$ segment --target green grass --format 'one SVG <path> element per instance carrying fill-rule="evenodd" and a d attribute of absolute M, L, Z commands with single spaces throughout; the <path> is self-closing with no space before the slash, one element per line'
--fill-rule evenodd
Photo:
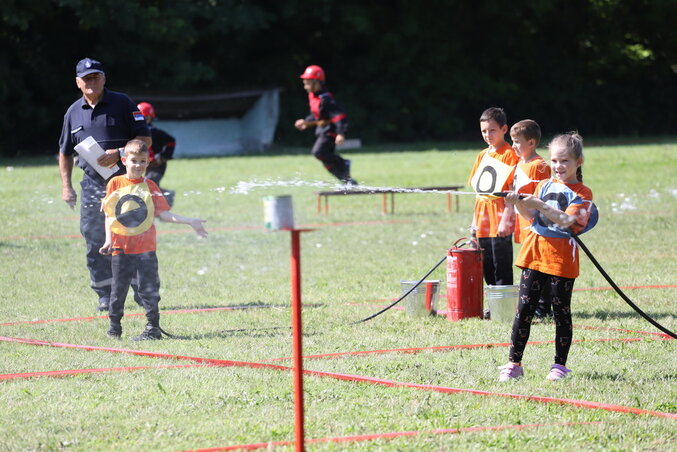
<path fill-rule="evenodd" d="M 315 229 L 302 235 L 305 354 L 502 342 L 509 341 L 510 324 L 476 320 L 451 323 L 444 318 L 414 319 L 395 309 L 363 325 L 348 324 L 375 312 L 382 303 L 372 301 L 398 297 L 400 279 L 418 279 L 440 259 L 455 240 L 466 235 L 471 218 L 472 197 L 461 197 L 460 212 L 446 212 L 446 196 L 437 194 L 397 194 L 395 215 L 382 215 L 380 196 L 332 197 L 329 216 L 317 215 L 314 186 L 256 188 L 247 195 L 228 193 L 240 181 L 330 180 L 318 162 L 305 154 L 277 152 L 273 155 L 172 161 L 163 185 L 176 190 L 175 212 L 205 218 L 211 237 L 200 241 L 186 226 L 158 224 L 162 309 L 261 304 L 257 309 L 162 315 L 162 326 L 182 338 L 149 343 L 129 342 L 144 327 L 143 317 L 125 317 L 122 343 L 105 338 L 106 319 L 0 326 L 0 336 L 150 351 L 179 355 L 257 362 L 291 355 L 289 259 L 289 233 L 263 232 L 263 195 L 293 194 L 296 224 Z M 251 368 L 188 367 L 0 381 L 0 450 L 181 450 L 294 439 L 292 374 Z M 447 394 L 306 376 L 306 438 L 533 423 L 603 422 L 599 425 L 552 425 L 535 429 L 469 432 L 453 435 L 431 435 L 345 444 L 313 444 L 311 450 L 669 450 L 677 439 L 675 420 L 468 394 Z M 573 344 L 568 365 L 573 371 L 572 378 L 553 384 L 544 380 L 554 353 L 553 344 L 528 346 L 525 355 L 526 378 L 512 384 L 498 384 L 496 367 L 507 362 L 507 347 L 412 353 L 391 353 L 306 360 L 305 368 L 408 382 L 487 391 L 588 400 L 677 414 L 675 343 L 643 336 L 639 342 L 584 342 Z M 84 241 L 79 237 L 77 215 L 61 201 L 58 170 L 53 160 L 0 161 L 0 257 L 2 261 L 0 323 L 93 316 L 96 302 L 84 263 Z M 676 285 L 677 142 L 655 144 L 587 147 L 584 180 L 592 188 L 601 216 L 599 225 L 582 239 L 620 286 Z M 418 186 L 463 184 L 480 145 L 475 149 L 455 146 L 387 152 L 382 147 L 350 153 L 355 178 L 371 186 Z M 187 363 L 121 354 L 0 342 L 0 374 L 73 369 L 166 365 Z M 656 331 L 611 291 L 575 291 L 572 307 L 575 325 Z M 627 290 L 627 294 L 646 312 L 674 332 L 676 288 Z M 582 253 L 578 288 L 608 286 Z M 575 339 L 639 337 L 631 333 L 575 328 Z M 546 323 L 533 326 L 531 340 L 552 340 L 555 325 Z M 444 268 L 437 269 L 430 278 L 445 280 Z M 137 314 L 142 311 L 131 301 L 126 312 Z"/>

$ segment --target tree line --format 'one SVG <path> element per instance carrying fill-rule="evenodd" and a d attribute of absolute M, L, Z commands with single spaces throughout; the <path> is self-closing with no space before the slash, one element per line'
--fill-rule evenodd
<path fill-rule="evenodd" d="M 104 62 L 108 87 L 115 90 L 191 93 L 219 92 L 266 87 L 282 87 L 280 120 L 276 138 L 278 143 L 291 144 L 308 141 L 292 127 L 293 119 L 306 115 L 307 102 L 298 77 L 307 64 L 321 64 L 328 74 L 328 87 L 348 110 L 352 134 L 368 143 L 476 139 L 480 111 L 489 106 L 504 106 L 511 123 L 528 117 L 539 121 L 546 135 L 577 128 L 584 136 L 641 136 L 674 133 L 677 115 L 674 105 L 677 94 L 677 35 L 671 22 L 677 15 L 677 2 L 670 0 L 539 0 L 524 2 L 454 0 L 406 1 L 317 0 L 313 1 L 219 0 L 5 0 L 0 23 L 0 152 L 6 156 L 56 152 L 64 110 L 80 95 L 74 83 L 74 64 L 86 55 Z"/>

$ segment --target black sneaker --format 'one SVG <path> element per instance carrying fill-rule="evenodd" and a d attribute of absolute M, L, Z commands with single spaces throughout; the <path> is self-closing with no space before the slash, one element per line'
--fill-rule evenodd
<path fill-rule="evenodd" d="M 146 325 L 145 330 L 139 335 L 131 339 L 134 341 L 153 340 L 158 340 L 162 339 L 162 334 L 160 328 L 155 326 L 150 325 Z"/>
<path fill-rule="evenodd" d="M 121 324 L 117 323 L 111 323 L 107 332 L 107 336 L 114 339 L 120 339 L 122 334 L 122 329 Z"/>
<path fill-rule="evenodd" d="M 97 307 L 97 311 L 101 312 L 104 311 L 108 311 L 109 309 L 109 300 L 107 299 L 100 299 L 99 302 L 99 306 Z"/>

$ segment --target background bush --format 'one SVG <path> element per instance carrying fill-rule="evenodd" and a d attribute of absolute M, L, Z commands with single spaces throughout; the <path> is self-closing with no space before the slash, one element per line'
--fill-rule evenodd
<path fill-rule="evenodd" d="M 297 76 L 307 64 L 320 64 L 328 71 L 329 87 L 349 111 L 352 133 L 369 143 L 476 138 L 477 119 L 483 109 L 494 104 L 505 107 L 510 123 L 528 117 L 539 120 L 546 135 L 577 128 L 584 134 L 637 136 L 674 133 L 677 54 L 677 37 L 669 17 L 677 17 L 677 3 L 670 0 L 541 0 L 518 6 L 495 0 L 476 2 L 459 0 L 403 1 L 318 0 L 311 3 L 294 0 L 279 2 L 231 0 L 34 0 L 29 2 L 6 0 L 0 20 L 0 124 L 0 152 L 4 155 L 56 152 L 62 117 L 67 107 L 79 94 L 73 81 L 75 62 L 86 56 L 101 60 L 107 69 L 108 87 L 122 91 L 209 92 L 273 86 L 283 88 L 278 143 L 291 144 L 306 140 L 291 127 L 292 120 L 306 113 L 307 104 Z"/>

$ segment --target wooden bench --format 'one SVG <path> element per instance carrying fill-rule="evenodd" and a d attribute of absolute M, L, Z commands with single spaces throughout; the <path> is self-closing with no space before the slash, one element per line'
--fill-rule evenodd
<path fill-rule="evenodd" d="M 319 215 L 322 211 L 322 199 L 324 199 L 324 214 L 327 215 L 329 208 L 329 197 L 334 196 L 369 195 L 382 194 L 382 204 L 383 214 L 387 214 L 388 210 L 387 195 L 390 194 L 390 213 L 393 214 L 395 209 L 394 194 L 404 194 L 428 192 L 447 192 L 447 211 L 452 211 L 452 204 L 451 191 L 457 191 L 465 186 L 461 185 L 455 185 L 453 186 L 413 187 L 402 189 L 360 189 L 359 186 L 354 189 L 316 192 L 317 198 L 317 212 Z M 456 210 L 458 213 L 459 207 L 459 196 L 456 194 Z"/>

